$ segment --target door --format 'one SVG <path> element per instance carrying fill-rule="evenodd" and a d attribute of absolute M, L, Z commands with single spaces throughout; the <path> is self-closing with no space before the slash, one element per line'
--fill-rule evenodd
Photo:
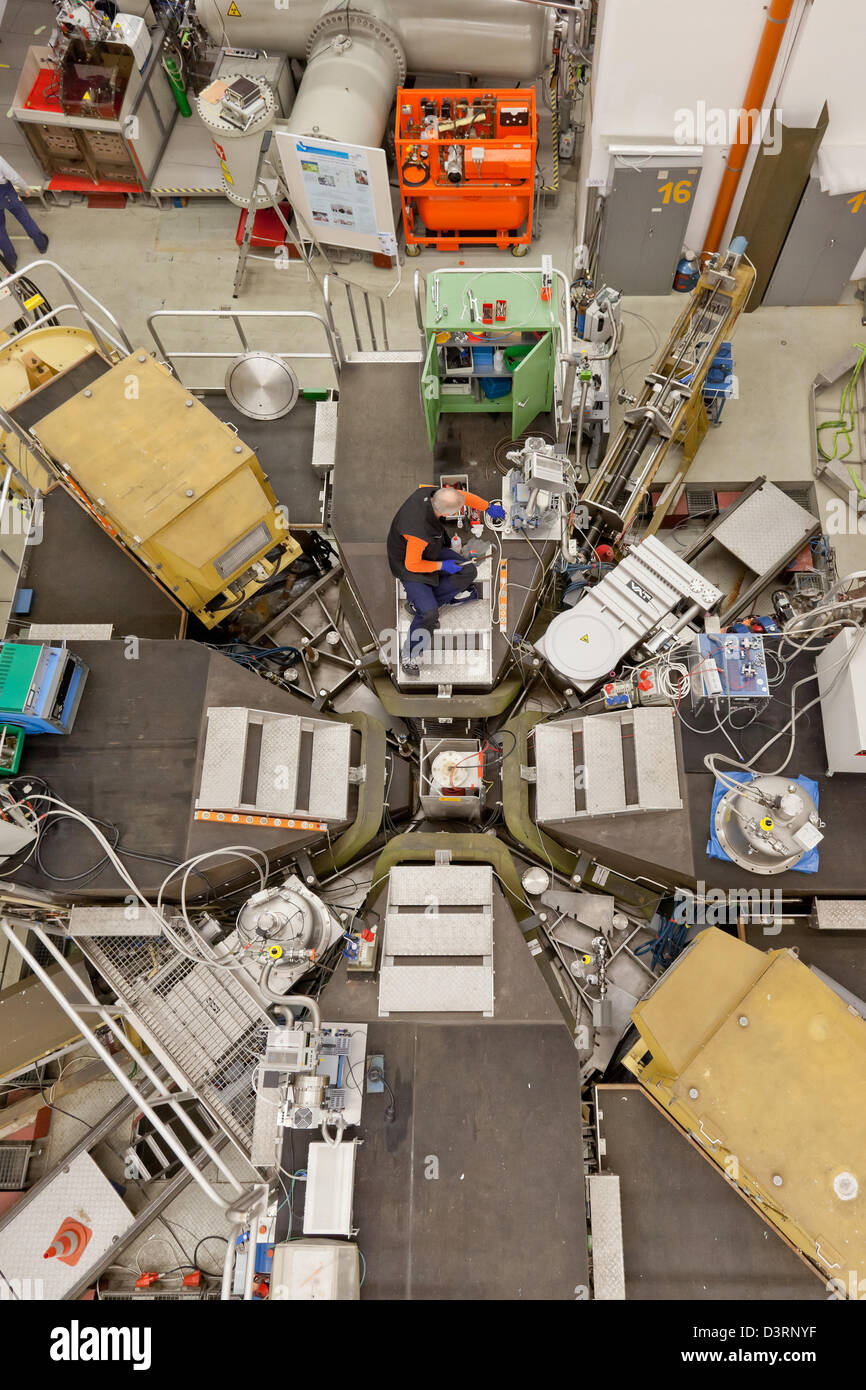
<path fill-rule="evenodd" d="M 866 244 L 866 192 L 832 195 L 822 192 L 818 179 L 811 177 L 803 195 L 763 300 L 764 305 L 790 306 L 807 305 L 835 305 L 839 303 Z"/>
<path fill-rule="evenodd" d="M 656 163 L 643 168 L 616 166 L 610 194 L 604 199 L 598 277 L 601 282 L 630 295 L 667 295 L 671 290 L 701 172 L 699 167 Z"/>
<path fill-rule="evenodd" d="M 526 431 L 537 415 L 549 409 L 549 395 L 551 340 L 550 335 L 546 333 L 533 349 L 516 366 L 512 375 L 512 439 L 515 440 Z"/>
<path fill-rule="evenodd" d="M 425 416 L 429 444 L 432 451 L 435 445 L 438 424 L 441 412 L 441 401 L 440 384 L 435 336 L 431 337 L 422 374 L 421 384 L 422 404 Z"/>

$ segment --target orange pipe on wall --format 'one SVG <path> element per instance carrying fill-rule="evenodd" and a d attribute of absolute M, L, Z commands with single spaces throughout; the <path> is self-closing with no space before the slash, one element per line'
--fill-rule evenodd
<path fill-rule="evenodd" d="M 741 110 L 747 113 L 747 136 L 733 144 L 726 159 L 724 172 L 705 238 L 702 256 L 717 252 L 727 222 L 754 132 L 754 119 L 749 113 L 761 110 L 791 12 L 795 0 L 771 0 Z M 737 132 L 743 134 L 741 125 Z"/>

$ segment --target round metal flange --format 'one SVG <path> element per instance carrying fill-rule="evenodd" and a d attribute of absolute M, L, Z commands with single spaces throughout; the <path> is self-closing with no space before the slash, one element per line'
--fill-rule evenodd
<path fill-rule="evenodd" d="M 531 866 L 524 871 L 521 880 L 522 885 L 526 893 L 531 896 L 536 896 L 545 892 L 550 887 L 550 876 L 547 870 L 540 866 Z"/>
<path fill-rule="evenodd" d="M 581 612 L 581 606 L 577 605 L 558 614 L 549 625 L 543 640 L 545 658 L 554 670 L 578 684 L 591 682 L 601 678 L 615 666 L 619 656 L 616 634 L 613 625 L 594 613 Z"/>
<path fill-rule="evenodd" d="M 300 390 L 298 380 L 290 366 L 282 358 L 270 353 L 253 351 L 240 355 L 229 364 L 225 379 L 225 390 L 233 405 L 248 418 L 262 420 L 274 420 L 286 415 L 296 404 Z"/>
<path fill-rule="evenodd" d="M 394 61 L 397 77 L 396 86 L 403 86 L 406 80 L 407 64 L 403 46 L 397 33 L 376 15 L 360 10 L 351 10 L 348 16 L 346 7 L 340 6 L 323 15 L 311 29 L 307 43 L 306 56 L 308 63 L 314 55 L 322 37 L 345 36 L 352 38 L 363 37 L 377 41 L 383 48 L 389 51 Z"/>
<path fill-rule="evenodd" d="M 796 791 L 799 810 L 793 815 L 765 806 L 732 789 L 726 791 L 719 801 L 714 816 L 714 830 L 720 845 L 730 860 L 755 874 L 770 875 L 782 872 L 793 867 L 807 851 L 803 844 L 794 839 L 795 833 L 818 822 L 817 809 L 812 798 L 805 789 L 797 784 Z M 789 795 L 790 778 L 774 775 L 762 775 L 745 785 L 759 788 L 778 801 Z"/>

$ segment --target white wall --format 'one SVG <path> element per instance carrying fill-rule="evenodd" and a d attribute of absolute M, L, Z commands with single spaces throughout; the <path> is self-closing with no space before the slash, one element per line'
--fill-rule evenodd
<path fill-rule="evenodd" d="M 673 144 L 677 111 L 703 102 L 706 108 L 738 109 L 743 99 L 767 12 L 760 0 L 654 0 L 601 0 L 593 80 L 592 156 L 586 175 L 590 182 L 601 185 L 611 177 L 610 144 Z M 814 125 L 826 99 L 831 119 L 824 141 L 828 169 L 837 170 L 840 182 L 855 180 L 851 192 L 866 186 L 866 117 L 863 110 L 866 85 L 866 3 L 862 0 L 796 0 L 764 104 L 768 108 L 776 98 L 786 125 Z M 700 250 L 719 185 L 728 148 L 705 144 L 702 176 L 686 235 L 686 244 Z M 756 155 L 751 150 L 725 236 L 730 236 Z"/>

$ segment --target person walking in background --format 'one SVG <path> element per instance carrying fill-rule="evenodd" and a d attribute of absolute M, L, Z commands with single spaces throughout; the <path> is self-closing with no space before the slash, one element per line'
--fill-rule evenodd
<path fill-rule="evenodd" d="M 17 173 L 7 161 L 0 157 L 0 253 L 9 273 L 13 273 L 17 266 L 17 254 L 14 248 L 6 226 L 6 213 L 11 212 L 34 242 L 39 252 L 43 255 L 49 246 L 49 239 L 42 231 L 30 215 L 19 194 L 26 191 L 26 182 L 21 175 Z"/>

